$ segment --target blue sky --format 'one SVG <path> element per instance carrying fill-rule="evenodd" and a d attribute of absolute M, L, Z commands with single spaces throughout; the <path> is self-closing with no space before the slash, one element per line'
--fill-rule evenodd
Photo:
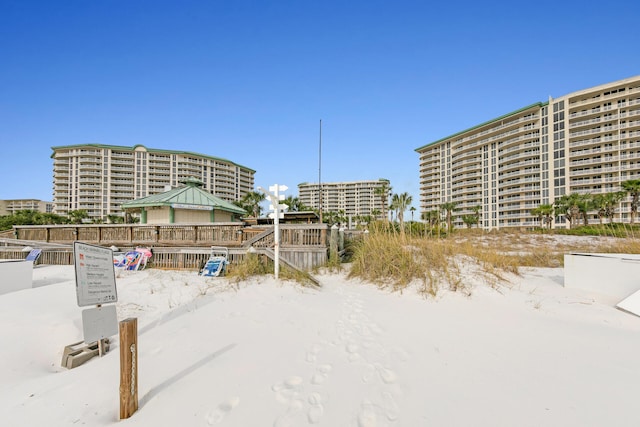
<path fill-rule="evenodd" d="M 296 196 L 298 183 L 319 181 L 319 123 L 322 119 L 322 181 L 327 182 L 388 178 L 395 193 L 408 192 L 419 208 L 418 147 L 535 102 L 640 74 L 640 2 L 633 0 L 598 3 L 579 1 L 500 2 L 356 1 L 252 1 L 246 0 L 210 1 L 58 1 L 0 0 L 0 199 L 29 198 L 52 200 L 52 146 L 91 143 L 184 150 L 225 158 L 256 170 L 255 186 L 286 184 Z"/>

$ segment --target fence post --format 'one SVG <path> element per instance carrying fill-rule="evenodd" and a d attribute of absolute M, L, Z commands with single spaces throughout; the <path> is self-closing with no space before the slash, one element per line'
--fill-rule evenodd
<path fill-rule="evenodd" d="M 129 318 L 119 322 L 120 346 L 120 419 L 126 419 L 133 415 L 138 409 L 138 358 L 137 335 L 137 318 Z"/>
<path fill-rule="evenodd" d="M 339 257 L 338 253 L 339 249 L 338 250 L 339 242 L 339 231 L 338 227 L 335 223 L 331 228 L 330 239 L 330 261 L 337 261 Z"/>

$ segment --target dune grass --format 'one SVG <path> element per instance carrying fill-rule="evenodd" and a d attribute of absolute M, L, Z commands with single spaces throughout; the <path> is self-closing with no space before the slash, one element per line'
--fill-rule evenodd
<path fill-rule="evenodd" d="M 391 233 L 383 229 L 374 229 L 364 238 L 354 243 L 349 278 L 359 278 L 400 292 L 414 282 L 424 294 L 435 296 L 442 289 L 470 293 L 471 282 L 480 280 L 493 287 L 508 282 L 509 275 L 519 274 L 519 267 L 562 267 L 565 253 L 575 252 L 602 253 L 640 253 L 640 240 L 630 236 L 628 232 L 620 233 L 624 238 L 613 237 L 614 232 L 600 235 L 584 234 L 590 238 L 559 239 L 549 232 L 544 233 L 513 231 L 485 232 L 479 230 L 461 230 L 444 238 L 417 237 L 398 233 Z"/>
<path fill-rule="evenodd" d="M 259 276 L 269 274 L 274 274 L 274 265 L 273 261 L 263 258 L 256 254 L 248 254 L 240 262 L 236 263 L 230 264 L 228 268 L 227 276 L 231 283 L 237 284 L 254 276 Z M 279 270 L 279 279 L 294 281 L 304 286 L 316 286 L 310 274 L 306 272 L 292 269 L 286 266 L 281 264 Z"/>

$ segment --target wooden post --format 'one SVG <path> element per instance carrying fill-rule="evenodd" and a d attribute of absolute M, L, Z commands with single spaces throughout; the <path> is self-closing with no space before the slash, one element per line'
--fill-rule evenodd
<path fill-rule="evenodd" d="M 339 237 L 338 235 L 339 231 L 338 227 L 335 223 L 331 228 L 330 241 L 330 250 L 329 257 L 331 261 L 338 261 L 338 255 Z"/>
<path fill-rule="evenodd" d="M 137 335 L 137 318 L 129 318 L 119 322 L 120 346 L 120 419 L 126 419 L 133 415 L 138 409 L 138 358 Z"/>

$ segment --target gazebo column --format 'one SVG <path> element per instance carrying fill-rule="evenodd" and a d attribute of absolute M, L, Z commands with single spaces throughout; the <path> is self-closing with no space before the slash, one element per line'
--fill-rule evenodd
<path fill-rule="evenodd" d="M 142 224 L 146 224 L 147 222 L 147 211 L 145 207 L 141 208 L 141 218 L 140 223 Z"/>
<path fill-rule="evenodd" d="M 169 223 L 171 224 L 175 223 L 175 211 L 173 207 L 171 205 L 169 208 Z"/>

